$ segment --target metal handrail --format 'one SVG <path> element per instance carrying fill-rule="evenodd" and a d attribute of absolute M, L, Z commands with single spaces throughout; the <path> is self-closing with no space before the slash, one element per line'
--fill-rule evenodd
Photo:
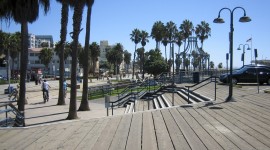
<path fill-rule="evenodd" d="M 215 81 L 214 92 L 214 96 L 215 94 L 214 99 L 215 101 L 216 99 L 216 81 L 217 83 L 216 78 L 218 77 L 214 76 L 210 76 L 212 77 L 209 77 L 201 81 L 200 82 L 190 86 L 184 86 L 188 88 L 187 90 L 188 92 L 188 103 L 190 103 L 189 99 L 190 97 L 190 88 L 192 88 L 199 85 L 208 80 L 210 80 L 210 82 L 208 82 L 200 86 L 193 90 L 191 91 L 194 92 L 196 90 L 201 88 L 211 83 L 212 82 L 212 78 L 216 79 L 215 80 L 214 83 Z"/>
<path fill-rule="evenodd" d="M 6 124 L 3 124 L 7 127 L 9 123 L 9 118 L 13 119 L 12 120 L 12 122 L 14 122 L 13 126 L 23 126 L 23 123 L 24 117 L 20 112 L 13 104 L 13 103 L 17 101 L 7 101 L 2 103 L 1 102 L 0 107 L 5 107 L 5 109 L 1 111 L 3 112 L 1 113 L 5 113 L 5 119 L 2 119 L 6 122 L 1 122 Z M 12 118 L 8 116 L 8 112 L 11 112 L 17 117 L 13 118 Z M 9 110 L 8 108 L 9 106 Z"/>

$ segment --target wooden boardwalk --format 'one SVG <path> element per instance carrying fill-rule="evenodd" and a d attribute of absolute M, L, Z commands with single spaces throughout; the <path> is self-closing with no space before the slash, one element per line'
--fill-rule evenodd
<path fill-rule="evenodd" d="M 211 149 L 215 150 L 222 149 L 241 149 L 245 150 L 252 149 L 258 149 L 265 150 L 270 149 L 270 95 L 261 91 L 258 95 L 256 86 L 244 86 L 241 88 L 234 88 L 233 95 L 236 101 L 225 103 L 224 102 L 228 94 L 228 87 L 223 85 L 217 85 L 217 100 L 214 105 L 205 106 L 203 105 L 195 105 L 192 107 L 182 107 L 176 106 L 170 108 L 138 112 L 131 114 L 85 120 L 78 120 L 66 123 L 53 124 L 27 128 L 13 128 L 0 130 L 0 149 L 66 149 L 70 150 L 75 149 L 79 150 L 84 149 L 103 150 L 107 149 L 120 150 L 124 149 L 131 150 L 153 150 L 158 149 L 162 150 L 179 149 L 196 149 L 200 150 L 207 149 Z M 213 84 L 197 91 L 208 97 L 213 98 Z M 175 104 L 183 104 L 182 100 L 176 99 Z M 137 107 L 147 108 L 146 104 L 140 104 Z M 170 100 L 171 93 L 165 96 Z M 262 88 L 269 88 L 269 86 L 265 86 Z"/>

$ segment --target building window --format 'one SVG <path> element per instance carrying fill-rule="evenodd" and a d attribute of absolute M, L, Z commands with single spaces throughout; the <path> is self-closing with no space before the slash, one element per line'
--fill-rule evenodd
<path fill-rule="evenodd" d="M 34 56 L 34 53 L 30 53 L 29 55 L 32 56 Z"/>

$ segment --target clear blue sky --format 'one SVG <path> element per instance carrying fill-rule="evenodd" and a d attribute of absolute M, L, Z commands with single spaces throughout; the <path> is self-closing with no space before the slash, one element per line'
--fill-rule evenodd
<path fill-rule="evenodd" d="M 239 23 L 239 18 L 243 16 L 243 11 L 237 8 L 234 12 L 234 67 L 239 67 L 242 65 L 241 58 L 242 51 L 237 50 L 239 44 L 245 44 L 248 39 L 252 37 L 252 49 L 258 48 L 258 59 L 270 59 L 270 36 L 270 21 L 268 16 L 270 13 L 270 0 L 194 0 L 190 1 L 178 0 L 107 0 L 96 0 L 93 6 L 92 14 L 91 33 L 91 38 L 90 42 L 100 42 L 100 40 L 108 40 L 110 44 L 121 43 L 125 49 L 133 54 L 134 50 L 134 44 L 130 39 L 130 34 L 133 29 L 137 28 L 141 30 L 145 30 L 150 34 L 154 22 L 159 21 L 166 23 L 172 20 L 179 27 L 183 20 L 187 19 L 193 22 L 194 27 L 202 21 L 209 23 L 212 30 L 211 35 L 204 43 L 204 50 L 210 54 L 210 60 L 214 61 L 216 67 L 222 61 L 224 68 L 226 65 L 226 55 L 229 51 L 230 12 L 225 10 L 221 12 L 221 16 L 226 22 L 223 24 L 216 24 L 212 22 L 218 15 L 219 10 L 224 7 L 232 9 L 238 6 L 244 7 L 246 11 L 246 15 L 250 17 L 252 21 L 248 23 Z M 61 9 L 61 5 L 53 0 L 52 0 L 50 12 L 45 16 L 41 13 L 38 20 L 29 26 L 29 33 L 40 35 L 52 35 L 55 41 L 59 41 Z M 8 28 L 4 22 L 1 26 L 4 32 L 11 32 L 20 31 L 20 26 L 12 22 Z M 83 30 L 80 36 L 80 43 L 84 46 L 85 30 L 85 22 L 86 14 L 84 13 L 82 25 Z M 147 51 L 155 48 L 155 39 L 150 39 L 145 48 Z M 72 31 L 72 20 L 73 10 L 71 10 L 68 28 L 68 33 Z M 245 64 L 250 63 L 251 57 L 251 51 L 246 51 Z M 161 50 L 164 54 L 164 48 L 162 45 Z M 71 40 L 68 34 L 68 41 Z M 251 46 L 251 42 L 247 43 Z M 184 49 L 182 45 L 181 51 Z M 87 12 L 85 7 L 84 12 Z"/>

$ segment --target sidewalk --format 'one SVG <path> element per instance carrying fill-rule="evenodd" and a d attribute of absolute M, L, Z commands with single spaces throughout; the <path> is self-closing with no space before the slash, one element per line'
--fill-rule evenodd
<path fill-rule="evenodd" d="M 35 82 L 26 83 L 26 97 L 28 102 L 25 106 L 25 120 L 26 126 L 43 125 L 47 123 L 64 122 L 73 121 L 75 120 L 66 120 L 69 110 L 70 95 L 69 91 L 65 100 L 66 105 L 57 105 L 58 98 L 59 80 L 52 80 L 48 81 L 51 87 L 50 94 L 50 100 L 44 104 L 42 96 L 41 85 L 35 85 Z M 78 111 L 77 114 L 80 120 L 83 119 L 87 119 L 98 118 L 107 116 L 107 110 L 105 107 L 104 98 L 93 100 L 89 100 L 90 111 Z M 88 86 L 93 86 L 95 85 L 107 83 L 107 80 L 100 80 L 92 79 L 92 82 L 88 82 Z M 124 113 L 124 108 L 114 108 L 114 115 L 120 115 Z M 8 95 L 1 92 L 0 97 L 1 101 L 6 100 Z M 77 83 L 80 84 L 80 89 L 77 90 L 77 97 L 82 95 L 82 83 Z M 0 85 L 0 89 L 2 91 L 9 86 L 8 85 Z M 80 99 L 77 102 L 77 110 L 80 105 Z M 109 110 L 109 115 L 111 115 L 111 110 Z M 69 79 L 67 82 L 70 83 Z M 11 86 L 15 86 L 15 84 Z"/>

